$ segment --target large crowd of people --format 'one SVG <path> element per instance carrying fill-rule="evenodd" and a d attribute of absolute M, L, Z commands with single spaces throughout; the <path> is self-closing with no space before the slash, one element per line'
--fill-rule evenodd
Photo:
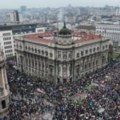
<path fill-rule="evenodd" d="M 25 74 L 18 71 L 12 67 L 8 67 L 7 71 L 9 86 L 10 84 L 11 97 L 11 101 L 9 110 L 9 114 L 10 120 L 35 120 L 35 116 L 40 115 L 36 120 L 40 120 L 40 116 L 42 120 L 43 120 L 42 115 L 48 112 L 52 115 L 52 120 L 120 120 L 120 58 L 119 58 L 115 61 L 114 61 L 105 67 L 96 71 L 93 73 L 81 78 L 80 80 L 74 81 L 72 83 L 68 83 L 59 85 L 56 85 L 50 82 L 43 81 L 26 75 Z M 79 96 L 79 99 L 76 98 Z"/>

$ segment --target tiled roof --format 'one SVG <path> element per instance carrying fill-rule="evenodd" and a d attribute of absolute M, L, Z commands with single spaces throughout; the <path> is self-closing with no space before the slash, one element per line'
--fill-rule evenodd
<path fill-rule="evenodd" d="M 89 34 L 85 36 L 80 39 L 76 40 L 75 43 L 86 42 L 86 41 L 95 40 L 101 39 L 103 37 L 100 35 Z"/>
<path fill-rule="evenodd" d="M 24 34 L 23 39 L 28 39 L 26 40 L 34 41 L 34 40 L 38 42 L 49 43 L 54 43 L 56 40 L 52 38 L 49 37 L 53 37 L 54 35 L 54 33 L 52 32 L 46 32 L 44 33 L 40 33 L 25 35 Z M 74 41 L 74 43 L 87 42 L 85 41 L 100 39 L 103 37 L 101 35 L 97 35 L 89 33 L 83 32 L 75 32 L 73 33 L 72 34 L 72 35 L 78 37 L 78 39 Z M 49 38 L 47 38 L 48 36 Z"/>

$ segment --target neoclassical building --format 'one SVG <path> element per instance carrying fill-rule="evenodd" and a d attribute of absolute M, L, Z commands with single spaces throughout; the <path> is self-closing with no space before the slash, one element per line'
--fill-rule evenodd
<path fill-rule="evenodd" d="M 6 67 L 3 55 L 3 51 L 2 53 L 0 48 L 0 119 L 4 118 L 8 113 L 9 103 L 10 94 L 7 78 L 6 71 Z"/>
<path fill-rule="evenodd" d="M 80 77 L 85 75 L 86 74 L 94 71 L 99 68 L 101 68 L 107 64 L 108 51 L 109 45 L 109 39 L 107 39 L 103 37 L 102 36 L 84 32 L 73 32 L 67 29 L 65 25 L 64 25 L 63 29 L 58 32 L 56 32 L 52 33 L 48 32 L 36 34 L 26 35 L 20 37 L 16 37 L 15 39 L 16 47 L 17 67 L 19 70 L 24 72 L 29 75 L 34 76 L 36 76 L 44 80 L 52 81 L 56 83 L 64 83 L 69 82 L 80 79 Z"/>

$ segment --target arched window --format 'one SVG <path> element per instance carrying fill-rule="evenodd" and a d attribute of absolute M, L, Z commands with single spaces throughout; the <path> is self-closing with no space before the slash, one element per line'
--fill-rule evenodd
<path fill-rule="evenodd" d="M 97 47 L 97 51 L 99 51 L 99 47 Z"/>
<path fill-rule="evenodd" d="M 27 50 L 27 46 L 25 46 L 26 51 Z"/>
<path fill-rule="evenodd" d="M 41 51 L 39 49 L 38 51 L 39 55 Z"/>
<path fill-rule="evenodd" d="M 96 48 L 93 48 L 94 53 L 96 50 Z"/>
<path fill-rule="evenodd" d="M 34 68 L 34 61 L 32 59 L 32 68 Z"/>
<path fill-rule="evenodd" d="M 4 100 L 3 99 L 1 103 L 2 105 L 2 109 L 5 109 L 6 107 L 6 101 Z"/>
<path fill-rule="evenodd" d="M 63 52 L 63 59 L 67 59 L 67 52 Z"/>
<path fill-rule="evenodd" d="M 106 60 L 105 56 L 102 56 L 102 63 L 105 63 L 106 61 Z"/>
<path fill-rule="evenodd" d="M 32 48 L 32 51 L 34 51 L 34 48 Z"/>
<path fill-rule="evenodd" d="M 79 75 L 79 65 L 77 65 L 76 68 L 76 74 Z"/>
<path fill-rule="evenodd" d="M 108 45 L 106 45 L 106 48 L 108 48 Z"/>
<path fill-rule="evenodd" d="M 20 44 L 20 49 L 22 49 L 22 46 Z"/>
<path fill-rule="evenodd" d="M 37 49 L 35 47 L 35 53 L 37 53 Z"/>
<path fill-rule="evenodd" d="M 81 56 L 85 55 L 84 54 L 84 51 L 81 51 Z"/>
<path fill-rule="evenodd" d="M 49 66 L 50 75 L 53 75 L 53 67 L 54 66 L 50 65 Z"/>
<path fill-rule="evenodd" d="M 90 49 L 89 52 L 92 53 L 92 49 Z"/>
<path fill-rule="evenodd" d="M 87 65 L 85 64 L 84 68 L 87 69 Z"/>
<path fill-rule="evenodd" d="M 88 54 L 88 50 L 85 50 L 85 53 Z"/>
<path fill-rule="evenodd" d="M 48 56 L 48 52 L 47 51 L 45 52 L 46 56 Z"/>
<path fill-rule="evenodd" d="M 89 63 L 89 68 L 91 68 L 91 63 Z"/>
<path fill-rule="evenodd" d="M 50 57 L 53 57 L 53 55 L 54 54 L 50 53 Z"/>
<path fill-rule="evenodd" d="M 103 51 L 105 47 L 103 45 Z"/>
<path fill-rule="evenodd" d="M 30 50 L 30 47 L 28 47 L 28 50 Z"/>
<path fill-rule="evenodd" d="M 98 60 L 96 60 L 96 65 L 98 65 Z"/>
<path fill-rule="evenodd" d="M 76 57 L 79 58 L 79 53 L 77 53 Z"/>
<path fill-rule="evenodd" d="M 44 55 L 44 51 L 42 49 L 42 55 Z"/>
<path fill-rule="evenodd" d="M 16 44 L 17 49 L 18 48 L 18 44 Z"/>

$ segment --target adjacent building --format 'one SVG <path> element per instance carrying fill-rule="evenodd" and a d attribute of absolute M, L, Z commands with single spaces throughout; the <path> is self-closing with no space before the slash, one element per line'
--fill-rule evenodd
<path fill-rule="evenodd" d="M 105 37 L 110 39 L 112 42 L 114 47 L 120 46 L 120 24 L 114 24 L 110 23 L 112 24 L 108 23 L 98 23 L 100 24 L 96 24 L 96 33 L 99 34 L 100 34 Z"/>
<path fill-rule="evenodd" d="M 77 28 L 74 28 L 78 31 L 84 31 L 92 33 L 95 33 L 96 29 L 94 25 L 89 25 L 87 24 L 83 25 L 85 24 L 81 24 L 75 27 Z"/>
<path fill-rule="evenodd" d="M 19 14 L 17 10 L 15 10 L 7 14 L 7 19 L 9 23 L 15 23 L 13 24 L 18 23 L 20 22 L 19 18 Z"/>
<path fill-rule="evenodd" d="M 20 11 L 23 15 L 26 11 L 27 9 L 27 6 L 22 6 L 20 7 Z"/>
<path fill-rule="evenodd" d="M 91 33 L 81 32 L 72 32 L 66 28 L 65 24 L 63 28 L 63 29 L 58 32 L 53 33 L 49 32 L 26 35 L 20 37 L 16 37 L 15 39 L 16 47 L 17 67 L 20 71 L 24 72 L 29 75 L 33 76 L 37 76 L 39 78 L 57 83 L 64 83 L 74 81 L 80 79 L 82 75 L 83 76 L 98 69 L 99 68 L 101 68 L 107 64 L 108 51 L 109 45 L 109 39 L 104 38 L 100 35 L 96 35 Z"/>
<path fill-rule="evenodd" d="M 37 24 L 19 24 L 15 25 L 1 25 L 0 28 L 0 41 L 1 45 L 4 55 L 5 59 L 6 59 L 15 55 L 14 45 L 15 45 L 14 37 L 17 36 L 26 35 L 24 34 L 29 34 L 37 32 L 39 32 L 37 28 Z"/>
<path fill-rule="evenodd" d="M 10 94 L 7 78 L 6 71 L 6 67 L 4 59 L 3 52 L 1 52 L 1 47 L 0 50 L 0 119 L 5 118 L 3 117 L 7 116 L 9 107 L 9 102 Z"/>

